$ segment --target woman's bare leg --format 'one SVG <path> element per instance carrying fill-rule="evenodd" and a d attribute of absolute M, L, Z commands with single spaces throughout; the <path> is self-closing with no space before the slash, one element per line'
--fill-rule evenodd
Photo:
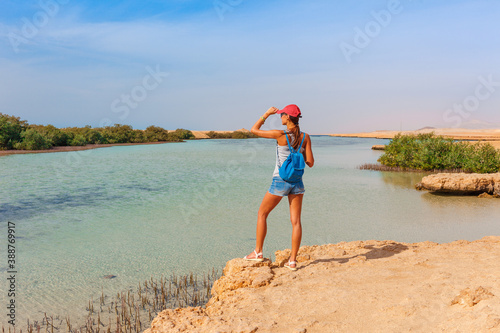
<path fill-rule="evenodd" d="M 300 246 L 302 234 L 301 217 L 302 202 L 303 198 L 303 194 L 299 194 L 295 195 L 289 194 L 288 197 L 290 209 L 290 218 L 292 225 L 292 247 L 289 261 L 296 261 L 296 257 Z M 289 265 L 293 268 L 296 265 Z"/>
<path fill-rule="evenodd" d="M 267 231 L 267 218 L 269 214 L 278 204 L 283 197 L 274 195 L 268 192 L 266 192 L 259 209 L 258 214 L 256 233 L 256 244 L 255 251 L 258 253 L 262 252 L 263 246 Z M 255 258 L 255 253 L 250 253 L 252 254 L 246 255 L 248 259 Z"/>

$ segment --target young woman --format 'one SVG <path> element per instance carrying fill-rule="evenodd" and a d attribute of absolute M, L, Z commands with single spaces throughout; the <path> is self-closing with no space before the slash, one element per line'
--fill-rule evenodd
<path fill-rule="evenodd" d="M 286 125 L 287 129 L 288 138 L 293 149 L 297 150 L 303 140 L 302 146 L 300 151 L 303 155 L 306 164 L 311 168 L 314 164 L 314 159 L 311 147 L 311 141 L 308 134 L 300 132 L 299 123 L 299 118 L 301 118 L 301 112 L 298 106 L 291 104 L 280 110 L 274 107 L 269 108 L 266 112 L 252 127 L 251 132 L 256 135 L 264 138 L 277 139 L 277 151 L 276 166 L 273 175 L 272 183 L 268 191 L 265 195 L 259 209 L 258 214 L 256 236 L 256 247 L 252 253 L 243 258 L 247 260 L 258 261 L 263 261 L 263 245 L 267 230 L 267 218 L 270 213 L 278 204 L 284 196 L 288 196 L 290 212 L 290 218 L 292 225 L 292 245 L 291 254 L 288 263 L 284 266 L 292 270 L 297 270 L 296 257 L 300 246 L 302 234 L 301 219 L 301 213 L 303 196 L 305 191 L 302 180 L 296 183 L 289 183 L 280 178 L 279 173 L 279 168 L 286 159 L 290 153 L 285 133 L 281 130 L 261 130 L 260 128 L 268 117 L 274 114 L 281 114 L 282 125 Z"/>

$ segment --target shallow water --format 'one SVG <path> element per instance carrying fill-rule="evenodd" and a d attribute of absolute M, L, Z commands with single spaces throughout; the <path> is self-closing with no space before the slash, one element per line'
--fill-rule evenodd
<path fill-rule="evenodd" d="M 1 253 L 6 253 L 7 220 L 16 224 L 18 322 L 24 324 L 26 317 L 40 318 L 44 312 L 63 315 L 85 313 L 85 305 L 92 296 L 95 300 L 103 292 L 110 295 L 132 288 L 146 279 L 172 273 L 205 272 L 214 267 L 221 269 L 227 260 L 248 254 L 254 248 L 256 213 L 263 196 L 269 186 L 274 166 L 275 153 L 273 140 L 250 139 L 246 140 L 205 140 L 176 143 L 105 148 L 87 151 L 49 154 L 13 155 L 0 158 L 0 217 Z M 385 140 L 323 137 L 312 137 L 316 163 L 314 168 L 306 170 L 304 181 L 306 188 L 303 211 L 303 245 L 370 239 L 388 239 L 407 242 L 431 241 L 446 242 L 458 239 L 474 240 L 484 236 L 500 234 L 500 201 L 472 197 L 442 196 L 416 191 L 413 186 L 425 174 L 368 171 L 356 169 L 358 165 L 375 162 L 382 152 L 369 149 L 374 144 L 382 144 Z M 285 199 L 270 216 L 264 254 L 270 256 L 277 250 L 290 247 L 291 227 L 288 218 L 288 206 Z M 8 302 L 5 282 L 1 287 L 1 304 Z M 6 275 L 6 259 L 0 260 L 0 274 Z M 112 280 L 102 278 L 110 274 L 118 276 Z M 0 323 L 7 324 L 3 315 Z"/>

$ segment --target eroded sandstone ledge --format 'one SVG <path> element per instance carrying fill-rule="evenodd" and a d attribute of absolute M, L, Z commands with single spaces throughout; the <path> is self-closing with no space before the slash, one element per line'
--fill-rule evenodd
<path fill-rule="evenodd" d="M 426 242 L 409 244 L 390 241 L 362 241 L 315 246 L 302 246 L 299 253 L 299 269 L 293 272 L 282 266 L 289 256 L 289 250 L 276 252 L 276 261 L 250 262 L 234 258 L 228 262 L 221 277 L 213 286 L 211 299 L 205 307 L 185 308 L 162 311 L 153 321 L 146 333 L 187 332 L 322 332 L 401 331 L 432 332 L 436 331 L 493 332 L 500 331 L 500 266 L 497 261 L 500 256 L 500 237 L 490 236 L 474 242 L 460 241 L 444 244 Z"/>
<path fill-rule="evenodd" d="M 476 195 L 484 193 L 496 196 L 500 196 L 500 173 L 488 174 L 483 174 L 451 173 L 440 173 L 438 174 L 434 174 L 424 177 L 415 187 L 420 190 L 427 190 L 433 192 L 449 193 L 469 195 Z"/>

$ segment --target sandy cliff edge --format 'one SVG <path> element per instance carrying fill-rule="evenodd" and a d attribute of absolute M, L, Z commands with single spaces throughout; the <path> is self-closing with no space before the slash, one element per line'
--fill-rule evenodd
<path fill-rule="evenodd" d="M 471 242 L 462 240 L 443 244 L 430 242 L 412 243 L 402 243 L 391 241 L 359 241 L 317 246 L 302 246 L 299 253 L 299 270 L 293 272 L 282 266 L 289 256 L 289 250 L 276 251 L 276 262 L 265 261 L 261 263 L 249 262 L 242 259 L 233 259 L 228 262 L 221 277 L 213 286 L 211 299 L 205 309 L 200 307 L 164 310 L 155 318 L 146 333 L 173 332 L 346 332 L 389 332 L 401 331 L 424 332 L 458 331 L 469 332 L 500 332 L 500 264 L 500 236 L 490 236 Z"/>

